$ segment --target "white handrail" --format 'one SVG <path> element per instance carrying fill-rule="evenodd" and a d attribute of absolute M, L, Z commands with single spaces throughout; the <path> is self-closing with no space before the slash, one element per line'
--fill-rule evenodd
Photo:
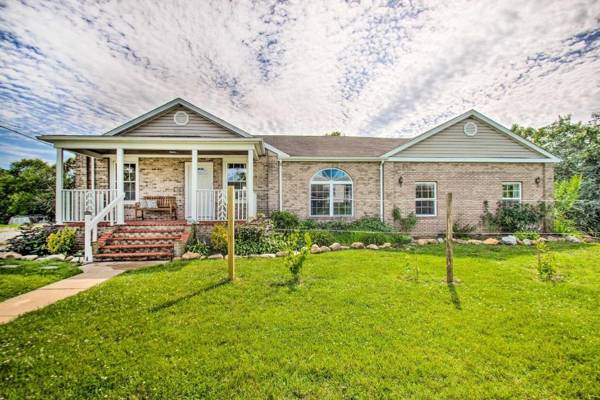
<path fill-rule="evenodd" d="M 226 221 L 226 216 L 227 194 L 227 189 L 200 189 L 196 191 L 197 200 L 196 202 L 197 212 L 196 214 L 199 221 Z M 254 210 L 249 209 L 249 197 L 246 189 L 236 189 L 234 192 L 234 200 L 235 204 L 234 213 L 236 220 L 244 220 L 254 215 Z M 256 193 L 253 193 L 253 198 L 256 199 Z"/>
<path fill-rule="evenodd" d="M 97 224 L 104 219 L 104 217 L 114 210 L 119 203 L 124 200 L 124 194 L 121 194 L 111 201 L 108 205 L 92 218 L 91 212 L 86 212 L 85 218 L 84 235 L 84 256 L 85 262 L 93 262 L 92 242 L 97 240 Z"/>

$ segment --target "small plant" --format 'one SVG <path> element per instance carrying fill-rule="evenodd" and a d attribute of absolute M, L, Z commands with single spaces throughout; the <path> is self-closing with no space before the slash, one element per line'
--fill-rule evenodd
<path fill-rule="evenodd" d="M 47 245 L 48 251 L 52 254 L 63 254 L 67 255 L 72 254 L 75 248 L 76 244 L 76 229 L 74 228 L 66 227 L 61 229 L 56 232 L 50 234 L 47 239 Z"/>
<path fill-rule="evenodd" d="M 213 251 L 223 254 L 227 253 L 227 231 L 225 225 L 218 224 L 213 227 L 210 240 L 211 242 L 211 247 Z"/>
<path fill-rule="evenodd" d="M 397 246 L 409 244 L 412 242 L 412 237 L 407 235 L 398 234 L 394 234 L 390 236 L 392 240 L 391 242 L 392 244 Z"/>
<path fill-rule="evenodd" d="M 382 245 L 387 242 L 391 241 L 389 237 L 385 234 L 381 232 L 367 232 L 363 233 L 359 233 L 357 236 L 357 240 L 367 245 L 373 244 L 378 245 Z"/>
<path fill-rule="evenodd" d="M 50 225 L 38 226 L 24 225 L 20 227 L 20 235 L 8 240 L 9 246 L 9 250 L 26 255 L 34 255 L 43 256 L 48 254 L 47 244 L 48 236 L 52 233 L 56 231 L 56 228 Z"/>
<path fill-rule="evenodd" d="M 544 242 L 541 242 L 536 245 L 537 251 L 537 268 L 538 274 L 540 279 L 546 281 L 554 281 L 558 279 L 558 278 L 554 264 L 554 257 L 550 250 L 547 247 Z"/>
<path fill-rule="evenodd" d="M 453 226 L 453 232 L 457 237 L 462 238 L 468 238 L 477 228 L 477 226 L 472 224 L 464 223 L 462 222 L 460 217 L 459 217 L 454 221 Z"/>
<path fill-rule="evenodd" d="M 524 239 L 532 240 L 536 240 L 540 239 L 540 234 L 536 231 L 519 231 L 515 233 L 515 236 L 520 240 L 526 240 Z"/>
<path fill-rule="evenodd" d="M 410 232 L 416 226 L 417 220 L 416 216 L 413 212 L 409 213 L 406 217 L 403 217 L 400 208 L 395 207 L 392 212 L 393 220 L 397 223 L 400 228 L 401 232 Z"/>
<path fill-rule="evenodd" d="M 284 260 L 292 276 L 293 283 L 300 283 L 301 277 L 301 272 L 304 262 L 310 253 L 310 248 L 312 244 L 311 237 L 308 233 L 304 233 L 304 245 L 297 251 L 300 237 L 298 232 L 294 231 L 288 237 L 286 243 L 286 249 L 288 253 Z"/>
<path fill-rule="evenodd" d="M 187 245 L 186 247 L 186 251 L 189 252 L 197 253 L 203 255 L 208 255 L 210 250 L 209 245 L 202 241 L 199 240 L 195 242 Z"/>
<path fill-rule="evenodd" d="M 312 243 L 314 243 L 320 246 L 328 246 L 335 242 L 335 238 L 333 234 L 331 232 L 327 231 L 312 231 L 311 234 Z"/>
<path fill-rule="evenodd" d="M 271 219 L 275 228 L 279 230 L 290 231 L 298 228 L 300 224 L 298 217 L 294 214 L 290 212 L 284 211 L 276 211 L 271 214 Z"/>

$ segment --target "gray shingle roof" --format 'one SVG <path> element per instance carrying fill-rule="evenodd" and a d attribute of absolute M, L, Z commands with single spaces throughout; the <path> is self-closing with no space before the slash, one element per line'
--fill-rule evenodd
<path fill-rule="evenodd" d="M 262 138 L 265 142 L 286 153 L 291 156 L 334 157 L 340 157 L 344 156 L 353 157 L 377 157 L 405 143 L 411 139 L 361 137 L 351 136 L 311 136 L 289 135 L 264 135 L 256 137 Z"/>

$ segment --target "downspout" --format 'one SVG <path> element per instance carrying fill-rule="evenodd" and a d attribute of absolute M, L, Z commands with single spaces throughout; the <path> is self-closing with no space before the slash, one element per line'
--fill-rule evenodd
<path fill-rule="evenodd" d="M 283 190 L 282 183 L 282 160 L 278 158 L 278 181 L 279 201 L 279 211 L 283 211 L 283 195 L 282 188 Z"/>
<path fill-rule="evenodd" d="M 384 221 L 384 180 L 383 182 L 384 177 L 383 176 L 384 172 L 383 165 L 384 167 L 384 163 L 383 159 L 380 163 L 380 171 L 379 176 L 380 180 L 379 184 L 380 198 L 380 219 L 383 223 Z"/>

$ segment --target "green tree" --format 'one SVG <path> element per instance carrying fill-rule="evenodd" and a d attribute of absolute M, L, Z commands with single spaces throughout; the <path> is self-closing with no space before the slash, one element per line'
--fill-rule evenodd
<path fill-rule="evenodd" d="M 600 126 L 596 117 L 592 117 L 591 121 L 587 123 L 571 121 L 571 116 L 559 116 L 558 120 L 547 126 L 538 129 L 514 125 L 511 130 L 561 158 L 562 162 L 555 166 L 555 178 L 557 182 L 568 180 L 572 177 L 578 175 L 582 177 L 579 193 L 579 200 L 568 212 L 568 217 L 575 220 L 580 229 L 590 232 L 600 232 Z"/>
<path fill-rule="evenodd" d="M 329 133 L 324 134 L 326 135 L 324 136 L 333 136 L 337 137 L 342 136 L 344 135 L 339 131 L 333 131 Z"/>

